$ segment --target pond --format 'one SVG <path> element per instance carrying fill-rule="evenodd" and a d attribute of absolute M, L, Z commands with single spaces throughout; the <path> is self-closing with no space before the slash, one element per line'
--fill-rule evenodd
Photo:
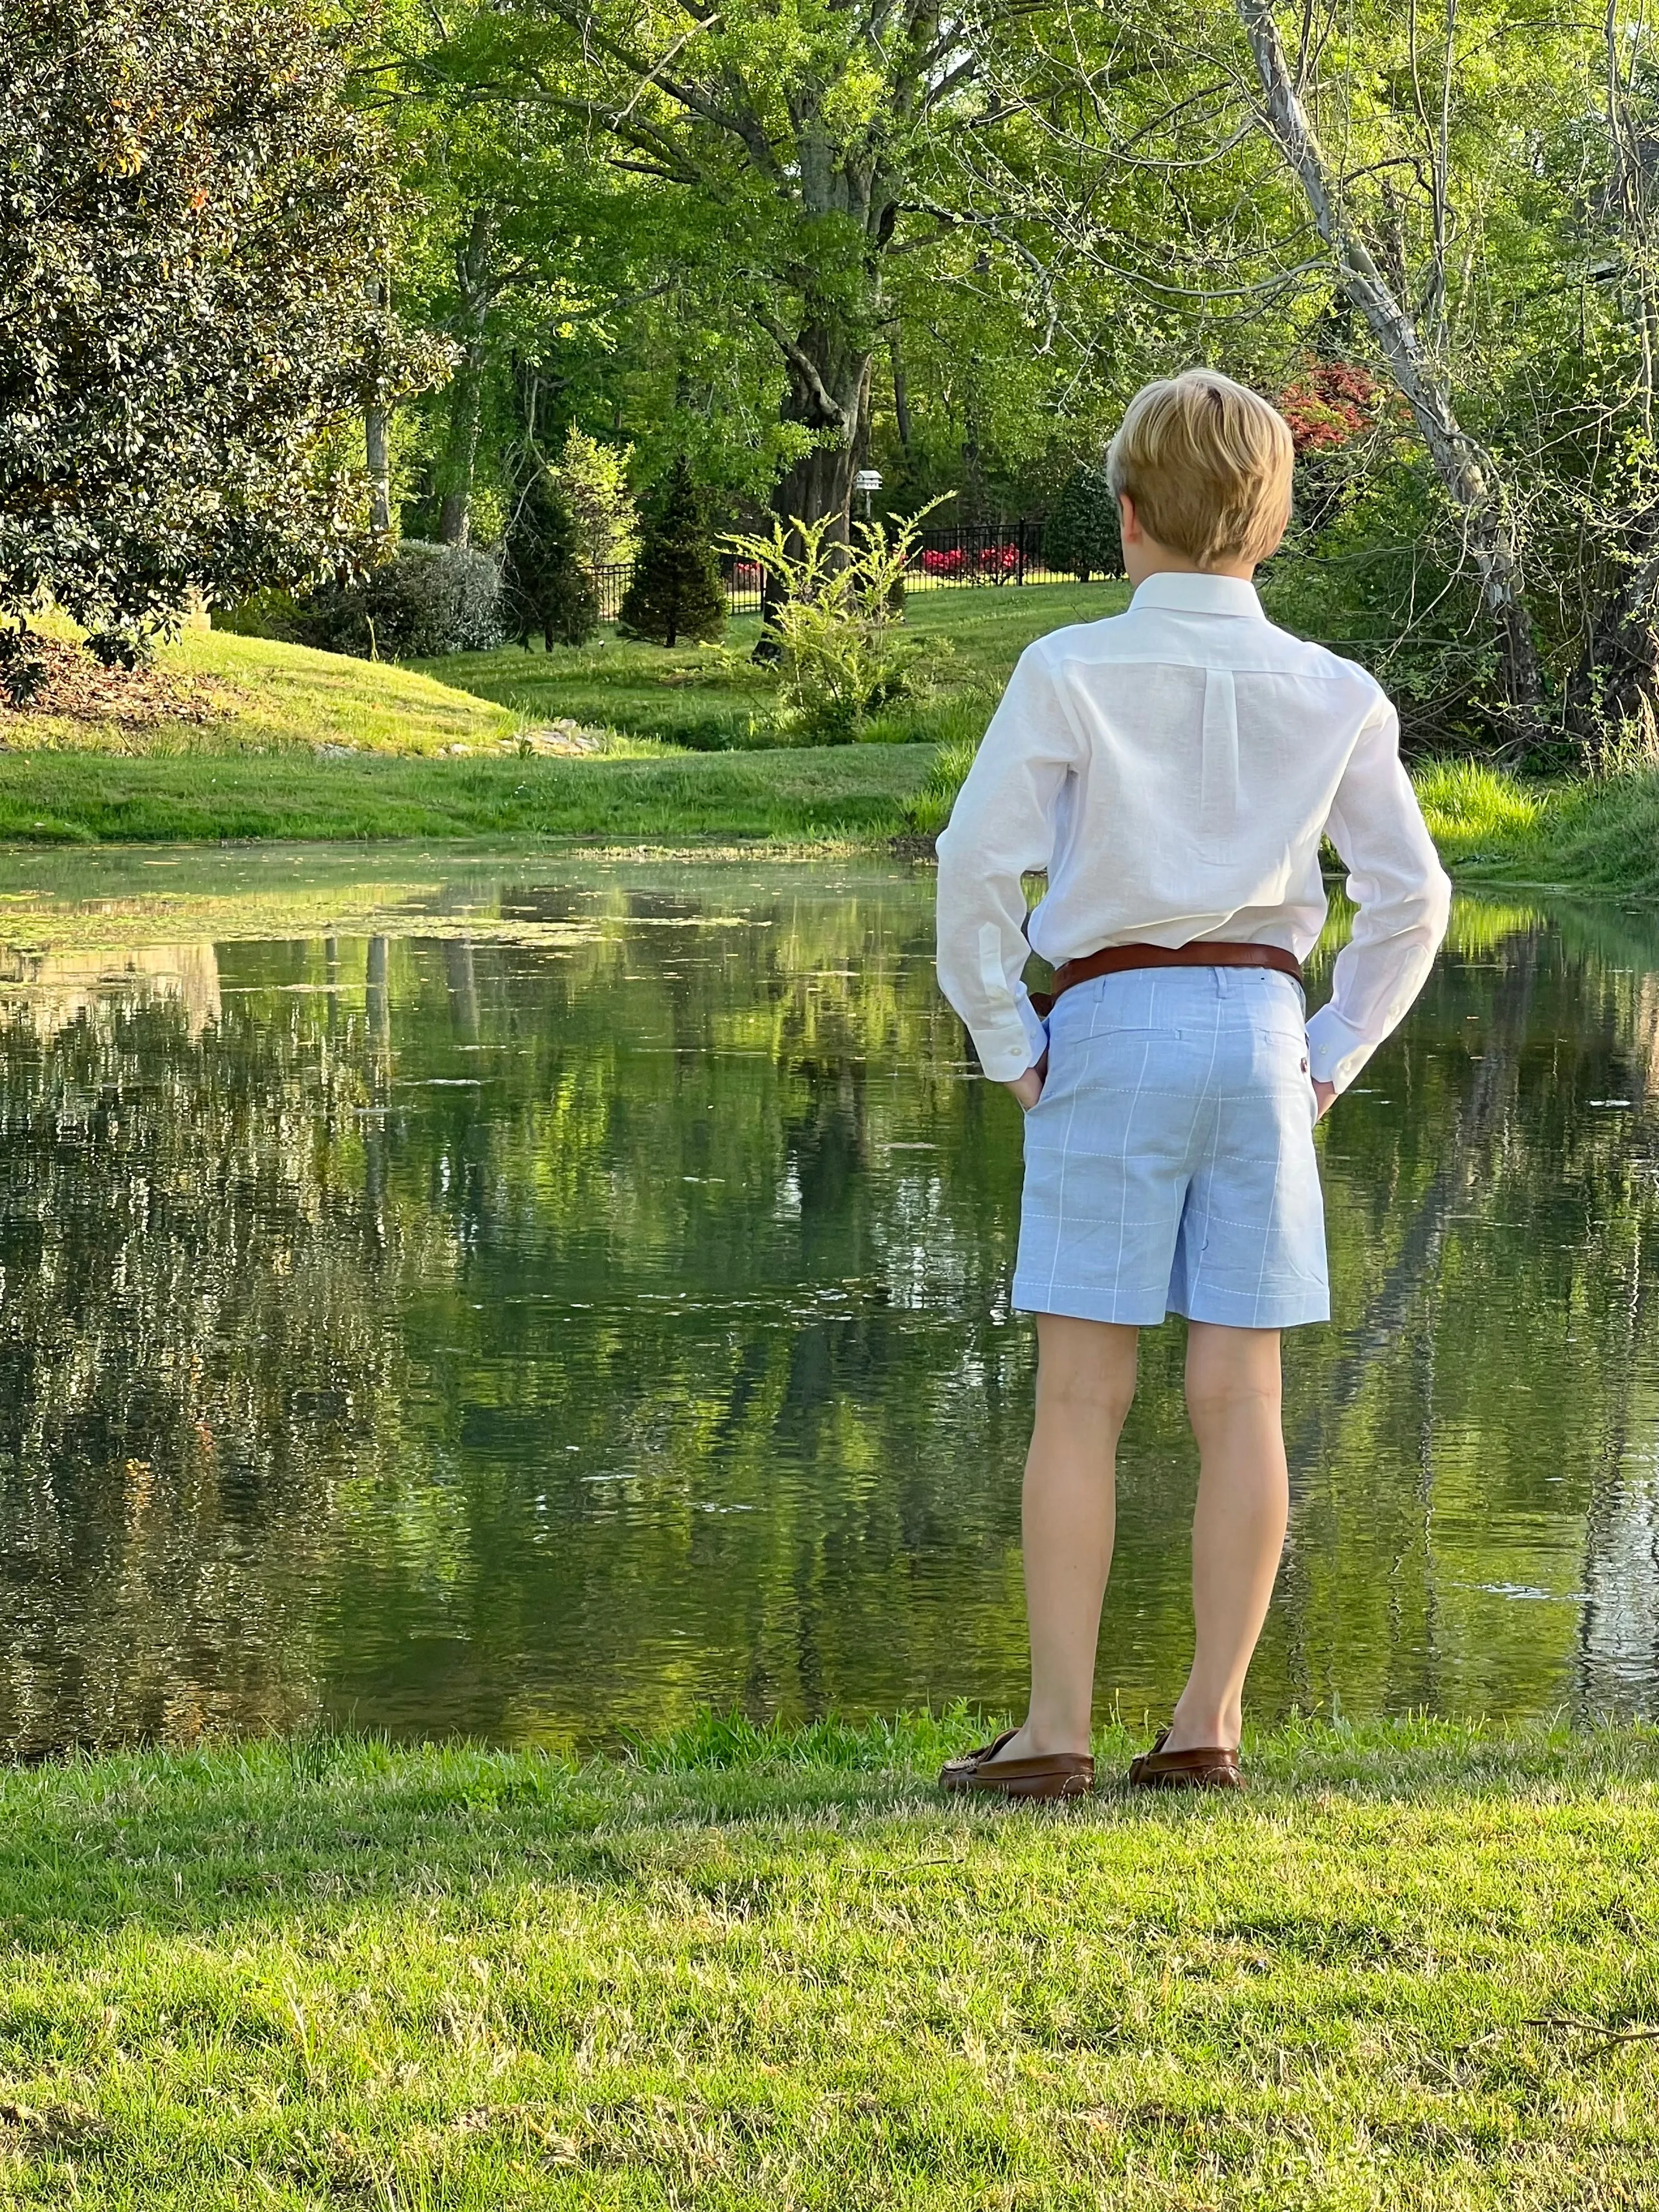
<path fill-rule="evenodd" d="M 392 850 L 4 856 L 0 867 L 0 1734 L 17 1751 L 313 1724 L 588 1746 L 673 1725 L 702 1705 L 784 1716 L 1019 1699 L 1025 1680 L 1018 1497 L 1033 1378 L 1030 1326 L 1007 1309 L 1018 1188 L 1018 1109 L 977 1075 L 932 976 L 931 872 L 906 866 Z M 1291 1540 L 1252 1686 L 1254 1710 L 1522 1715 L 1659 1711 L 1659 923 L 1620 912 L 1464 902 L 1425 1000 L 1322 1130 L 1337 1320 L 1287 1341 Z M 1144 1340 L 1141 1392 L 1121 1451 L 1119 1548 L 1098 1666 L 1103 1705 L 1158 1717 L 1180 1685 L 1188 1634 L 1185 1534 L 1196 1477 L 1179 1400 L 1182 1329 Z"/>

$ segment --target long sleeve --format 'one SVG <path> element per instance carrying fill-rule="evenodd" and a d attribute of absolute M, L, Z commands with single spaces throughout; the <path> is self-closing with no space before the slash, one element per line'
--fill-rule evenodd
<path fill-rule="evenodd" d="M 1349 942 L 1335 962 L 1332 999 L 1309 1021 L 1310 1064 L 1313 1076 L 1344 1090 L 1407 1012 L 1425 981 L 1448 922 L 1450 890 L 1398 752 L 1398 716 L 1384 699 L 1364 725 L 1337 791 L 1327 832 L 1348 870 L 1347 890 L 1358 908 Z"/>
<path fill-rule="evenodd" d="M 1019 660 L 955 804 L 949 826 L 938 840 L 937 966 L 941 989 L 969 1028 L 986 1074 L 998 1081 L 1013 1081 L 1042 1056 L 1047 1036 L 1020 979 L 1030 950 L 1024 933 L 1027 910 L 1022 878 L 1026 873 L 1048 868 L 1054 837 L 1058 802 L 1079 746 L 1072 723 L 1037 650 L 1030 649 Z"/>

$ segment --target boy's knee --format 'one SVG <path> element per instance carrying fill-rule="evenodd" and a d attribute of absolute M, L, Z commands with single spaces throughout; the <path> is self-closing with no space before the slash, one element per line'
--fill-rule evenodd
<path fill-rule="evenodd" d="M 1097 1363 L 1057 1363 L 1040 1370 L 1037 1393 L 1039 1411 L 1115 1430 L 1121 1428 L 1135 1395 L 1137 1376 L 1133 1362 L 1112 1361 Z"/>
<path fill-rule="evenodd" d="M 1256 1413 L 1277 1419 L 1281 1408 L 1282 1392 L 1277 1337 L 1270 1342 L 1249 1340 L 1237 1344 L 1194 1342 L 1190 1346 L 1185 1381 L 1187 1407 L 1195 1430 Z"/>

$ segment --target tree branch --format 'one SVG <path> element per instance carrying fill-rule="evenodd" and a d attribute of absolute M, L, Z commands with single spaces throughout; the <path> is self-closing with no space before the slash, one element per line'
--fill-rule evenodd
<path fill-rule="evenodd" d="M 766 308 L 757 304 L 753 309 L 754 319 L 773 339 L 810 393 L 814 404 L 832 422 L 844 429 L 847 426 L 847 411 L 828 392 L 812 360 Z"/>

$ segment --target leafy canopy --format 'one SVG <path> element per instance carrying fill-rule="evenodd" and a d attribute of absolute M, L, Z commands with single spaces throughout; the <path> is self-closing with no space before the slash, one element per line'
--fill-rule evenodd
<path fill-rule="evenodd" d="M 395 190 L 374 130 L 342 101 L 344 57 L 298 0 L 204 0 L 187 9 L 125 0 L 0 0 L 0 607 L 23 611 L 51 598 L 125 658 L 148 629 L 169 627 L 191 586 L 222 599 L 304 578 L 349 556 L 360 535 L 362 477 L 326 441 L 349 418 L 442 372 L 444 348 L 409 337 L 378 301 L 374 280 L 394 216 Z"/>

